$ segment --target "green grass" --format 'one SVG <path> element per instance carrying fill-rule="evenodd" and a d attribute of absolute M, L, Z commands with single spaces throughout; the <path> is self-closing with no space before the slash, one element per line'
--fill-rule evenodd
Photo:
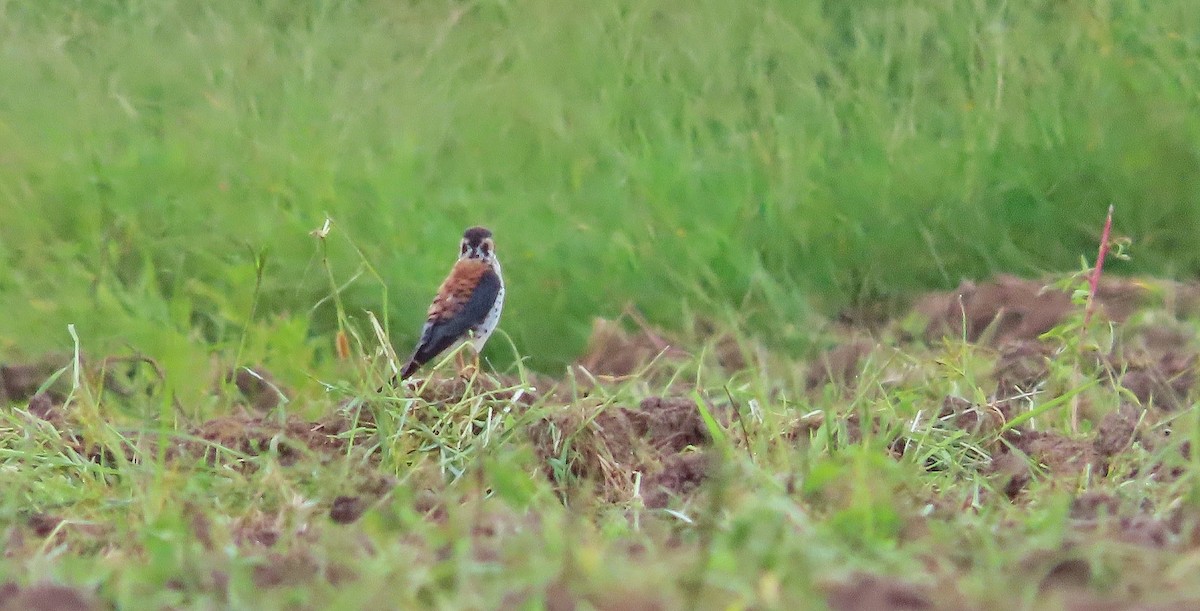
<path fill-rule="evenodd" d="M 590 317 L 634 302 L 654 320 L 673 328 L 683 303 L 710 313 L 744 303 L 759 327 L 794 349 L 810 345 L 805 326 L 776 327 L 857 300 L 895 296 L 1005 269 L 1024 273 L 1071 268 L 1093 247 L 1107 204 L 1118 204 L 1118 230 L 1138 243 L 1138 258 L 1124 270 L 1184 276 L 1200 269 L 1194 234 L 1200 223 L 1200 115 L 1194 113 L 1200 55 L 1200 10 L 1191 3 L 883 3 L 701 2 L 683 10 L 665 2 L 509 3 L 267 2 L 208 6 L 173 2 L 4 2 L 0 62 L 0 203 L 5 311 L 24 310 L 29 294 L 45 307 L 9 317 L 0 334 L 6 344 L 61 345 L 64 325 L 75 321 L 89 341 L 120 345 L 147 315 L 210 340 L 227 340 L 247 322 L 256 253 L 268 256 L 259 315 L 301 318 L 318 334 L 331 330 L 331 311 L 313 307 L 328 291 L 309 234 L 329 214 L 335 221 L 333 265 L 343 281 L 360 265 L 350 240 L 386 283 L 365 278 L 346 287 L 353 314 L 385 308 L 398 340 L 409 340 L 464 227 L 478 222 L 495 228 L 513 290 L 504 328 L 535 365 L 552 369 L 579 353 Z"/>
<path fill-rule="evenodd" d="M 1086 590 L 1115 599 L 1198 597 L 1181 544 L 1194 513 L 1198 451 L 1183 459 L 1182 441 L 1200 442 L 1194 405 L 1146 424 L 1173 431 L 1169 443 L 1133 447 L 1103 474 L 1035 472 L 1019 503 L 1005 498 L 1003 476 L 988 471 L 999 431 L 966 431 L 936 417 L 946 396 L 988 404 L 996 353 L 985 346 L 904 343 L 895 328 L 871 354 L 858 387 L 806 388 L 803 372 L 811 349 L 834 342 L 824 321 L 841 307 L 896 299 L 1003 271 L 1027 275 L 1075 269 L 1094 252 L 1106 208 L 1116 204 L 1115 233 L 1132 238 L 1134 259 L 1112 261 L 1108 271 L 1186 278 L 1200 272 L 1200 6 L 1193 2 L 714 2 L 480 2 L 90 0 L 86 2 L 0 0 L 0 365 L 15 366 L 52 354 L 83 354 L 56 382 L 67 397 L 65 421 L 45 422 L 23 398 L 0 411 L 0 582 L 75 584 L 122 608 L 498 607 L 576 598 L 601 609 L 645 602 L 665 607 L 786 608 L 818 602 L 855 571 L 893 577 L 991 609 L 1035 601 L 1044 575 L 1065 559 L 1087 562 Z M 436 400 L 378 388 L 384 376 L 368 314 L 379 317 L 398 353 L 407 352 L 466 226 L 493 228 L 509 288 L 503 323 L 485 354 L 502 381 Z M 618 408 L 658 395 L 702 400 L 713 459 L 703 485 L 662 508 L 646 506 L 662 456 L 643 439 L 628 457 L 599 427 Z M 1093 353 L 1106 347 L 1103 328 L 1081 337 L 1076 320 L 1046 340 L 1059 349 L 1042 393 L 1020 406 L 1026 425 L 1085 439 L 1130 393 L 1109 384 Z M 594 316 L 614 317 L 631 304 L 691 352 L 617 381 L 563 369 L 584 350 Z M 220 378 L 238 365 L 263 365 L 291 398 L 248 428 L 270 448 L 242 447 L 240 437 L 202 441 L 199 426 L 237 414 L 246 400 Z M 1074 497 L 1089 491 L 1112 495 L 1123 518 L 1173 524 L 1167 549 L 1124 542 L 1104 529 L 1086 533 L 1070 513 Z M 347 408 L 357 415 L 336 452 L 312 450 L 274 428 L 285 415 L 309 425 Z M 368 500 L 363 519 L 341 526 L 326 516 L 341 495 Z M 718 365 L 730 337 L 743 349 L 747 369 Z M 510 399 L 511 388 L 559 389 L 526 406 Z M 355 359 L 340 362 L 333 348 L 337 330 L 350 332 Z M 104 359 L 140 355 L 153 359 L 163 378 L 150 369 Z M 1169 482 L 1150 473 L 1160 462 L 1184 471 Z M 309 234 L 332 218 L 327 241 Z M 275 533 L 274 545 L 253 542 L 254 533 Z"/>
<path fill-rule="evenodd" d="M 1200 598 L 1189 567 L 1200 522 L 1196 474 L 1181 444 L 1197 438 L 1195 406 L 1173 414 L 1148 405 L 1138 439 L 1099 468 L 1070 469 L 1049 454 L 1012 454 L 1031 479 L 1010 499 L 1008 473 L 991 462 L 1012 440 L 999 425 L 964 426 L 942 407 L 950 396 L 986 415 L 1004 400 L 990 389 L 997 351 L 957 341 L 905 342 L 890 334 L 863 359 L 857 384 L 806 386 L 795 362 L 747 341 L 748 368 L 731 372 L 717 365 L 718 344 L 693 341 L 695 354 L 661 360 L 632 378 L 594 383 L 581 371 L 549 388 L 542 377 L 478 378 L 468 387 L 375 392 L 379 368 L 365 365 L 317 374 L 327 387 L 292 389 L 289 402 L 254 417 L 241 416 L 241 395 L 214 393 L 206 402 L 174 408 L 152 372 L 110 364 L 128 397 L 103 389 L 97 378 L 68 364 L 59 380 L 67 404 L 47 422 L 21 403 L 5 411 L 0 426 L 0 505 L 7 528 L 0 574 L 20 584 L 68 583 L 120 608 L 544 608 L 573 599 L 590 608 L 820 608 L 830 589 L 863 573 L 907 583 L 940 608 L 1058 608 L 1054 600 L 1173 601 Z M 1079 314 L 1045 340 L 1057 352 L 1036 392 L 1013 403 L 1025 436 L 1040 433 L 1091 445 L 1102 418 L 1117 409 L 1126 390 L 1109 385 L 1090 354 L 1111 339 L 1107 327 L 1079 336 Z M 615 415 L 653 396 L 682 397 L 691 408 L 675 414 L 670 427 L 627 436 Z M 661 468 L 704 455 L 704 481 L 654 502 Z M 1077 435 L 1061 380 L 1080 378 L 1087 408 Z M 332 447 L 311 441 L 310 431 L 334 414 L 346 419 Z M 338 497 L 354 497 L 365 513 L 350 525 L 330 519 Z M 1163 315 L 1151 309 L 1149 322 L 1123 326 L 1119 344 L 1132 347 Z M 706 437 L 677 450 L 659 445 L 677 434 Z M 1090 514 L 1082 497 L 1101 494 L 1107 504 Z M 1151 432 L 1170 429 L 1174 435 L 1155 445 Z M 1180 476 L 1164 477 L 1164 467 L 1186 467 Z M 515 396 L 539 386 L 533 402 Z M 284 415 L 295 425 L 282 432 L 277 424 Z"/>

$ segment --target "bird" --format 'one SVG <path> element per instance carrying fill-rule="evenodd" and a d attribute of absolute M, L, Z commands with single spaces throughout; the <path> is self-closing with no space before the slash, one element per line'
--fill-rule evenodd
<path fill-rule="evenodd" d="M 499 322 L 505 295 L 505 289 L 499 261 L 496 255 L 492 232 L 484 227 L 470 227 L 464 232 L 460 245 L 459 255 L 448 276 L 442 283 L 427 312 L 427 317 L 416 346 L 399 375 L 400 380 L 407 379 L 422 366 L 446 351 L 463 343 L 471 344 L 476 359 Z"/>

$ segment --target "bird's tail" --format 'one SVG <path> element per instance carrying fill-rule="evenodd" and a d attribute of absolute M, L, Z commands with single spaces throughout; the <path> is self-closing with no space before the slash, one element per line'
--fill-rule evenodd
<path fill-rule="evenodd" d="M 398 378 L 401 381 L 405 380 L 419 369 L 420 365 L 416 359 L 410 359 L 400 372 Z"/>

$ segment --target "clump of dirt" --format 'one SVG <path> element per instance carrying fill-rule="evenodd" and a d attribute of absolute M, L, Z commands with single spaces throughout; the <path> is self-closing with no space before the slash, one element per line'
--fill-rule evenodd
<path fill-rule="evenodd" d="M 1093 577 L 1092 569 L 1086 561 L 1076 558 L 1066 558 L 1055 563 L 1047 569 L 1039 584 L 1039 592 L 1043 594 L 1056 590 L 1082 590 L 1086 588 Z"/>
<path fill-rule="evenodd" d="M 1098 453 L 1106 459 L 1122 453 L 1131 446 L 1137 437 L 1137 430 L 1143 412 L 1131 403 L 1123 402 L 1118 408 L 1102 417 L 1096 431 L 1095 446 Z"/>
<path fill-rule="evenodd" d="M 252 457 L 273 451 L 277 452 L 281 465 L 292 465 L 309 451 L 326 457 L 344 451 L 347 441 L 336 436 L 347 426 L 337 417 L 324 422 L 309 422 L 290 416 L 282 426 L 274 416 L 236 414 L 212 419 L 192 429 L 189 434 L 204 441 L 188 441 L 181 444 L 175 451 L 201 457 L 213 464 L 220 461 L 240 462 L 241 457 L 230 456 L 226 449 L 245 456 Z"/>
<path fill-rule="evenodd" d="M 914 310 L 928 319 L 926 335 L 930 340 L 947 336 L 962 337 L 972 342 L 985 341 L 999 345 L 1015 340 L 1033 340 L 1062 323 L 1077 310 L 1068 291 L 1048 286 L 1047 282 L 1024 279 L 1009 275 L 1001 275 L 988 282 L 980 283 L 966 281 L 953 291 L 926 295 L 915 303 Z M 1150 302 L 1151 293 L 1145 285 L 1124 279 L 1103 278 L 1098 286 L 1094 305 L 1097 316 L 1116 322 L 1124 322 L 1134 311 Z"/>
<path fill-rule="evenodd" d="M 338 496 L 333 500 L 329 514 L 331 520 L 336 523 L 341 524 L 349 524 L 358 520 L 366 510 L 367 506 L 366 500 L 360 497 L 354 496 Z"/>
<path fill-rule="evenodd" d="M 270 553 L 264 558 L 262 563 L 254 567 L 252 574 L 252 578 L 256 586 L 262 588 L 270 588 L 301 585 L 310 582 L 318 575 L 320 567 L 314 558 L 306 552 L 299 551 L 291 553 Z"/>
<path fill-rule="evenodd" d="M 690 493 L 706 475 L 700 453 L 688 452 L 690 448 L 705 448 L 711 441 L 695 402 L 688 399 L 652 397 L 643 400 L 637 409 L 618 407 L 598 411 L 566 406 L 563 411 L 533 425 L 531 435 L 551 479 L 565 486 L 572 482 L 563 480 L 564 472 L 555 466 L 565 446 L 570 449 L 569 476 L 598 485 L 602 496 L 611 500 L 627 500 L 632 496 L 635 473 L 643 473 L 641 491 L 644 498 L 663 504 L 669 496 Z"/>
<path fill-rule="evenodd" d="M 1124 373 L 1120 375 L 1120 385 L 1132 392 L 1141 404 L 1147 406 L 1151 405 L 1168 412 L 1178 411 L 1190 405 L 1191 390 L 1197 379 L 1197 354 L 1171 351 L 1163 354 L 1140 359 L 1126 360 L 1122 363 L 1116 363 L 1114 369 L 1124 369 Z"/>
<path fill-rule="evenodd" d="M 271 548 L 277 543 L 281 535 L 280 530 L 274 522 L 262 516 L 248 516 L 239 519 L 232 530 L 234 542 L 240 547 L 252 547 Z"/>
<path fill-rule="evenodd" d="M 590 337 L 583 356 L 575 364 L 594 375 L 621 377 L 631 375 L 659 356 L 670 359 L 687 357 L 687 353 L 673 345 L 638 317 L 627 312 L 622 318 L 615 320 L 600 318 L 594 320 Z M 631 318 L 640 325 L 640 330 L 635 333 L 627 330 L 623 320 Z"/>
<path fill-rule="evenodd" d="M 8 540 L 4 541 L 3 552 L 6 557 L 22 557 L 36 555 L 38 549 L 59 548 L 69 549 L 72 553 L 92 553 L 112 543 L 113 528 L 108 524 L 80 521 L 69 521 L 62 516 L 42 511 L 32 511 L 28 513 L 22 512 L 23 522 L 19 521 L 7 530 Z"/>
<path fill-rule="evenodd" d="M 1096 520 L 1101 518 L 1114 516 L 1118 514 L 1121 504 L 1119 499 L 1110 493 L 1099 491 L 1088 491 L 1075 498 L 1072 502 L 1069 512 L 1070 517 L 1075 520 Z"/>
<path fill-rule="evenodd" d="M 1129 512 L 1122 512 L 1123 507 L 1121 501 L 1113 494 L 1101 491 L 1089 491 L 1076 498 L 1072 503 L 1069 514 L 1075 530 L 1090 537 L 1101 535 L 1129 544 L 1155 548 L 1162 548 L 1167 546 L 1173 536 L 1182 529 L 1182 524 L 1174 524 L 1147 514 L 1146 507 L 1138 506 L 1130 508 Z"/>
<path fill-rule="evenodd" d="M 1071 476 L 1083 473 L 1086 469 L 1098 465 L 1099 455 L 1090 441 L 1085 439 L 1072 439 L 1056 433 L 1040 431 L 1025 431 L 1014 438 L 1014 446 L 1026 454 L 1037 464 L 1041 465 L 1048 472 L 1057 476 Z"/>
<path fill-rule="evenodd" d="M 957 428 L 976 436 L 983 437 L 997 433 L 1006 421 L 1006 416 L 998 407 L 990 405 L 979 405 L 960 397 L 948 396 L 943 399 L 942 408 L 938 415 L 939 420 L 951 422 Z"/>
<path fill-rule="evenodd" d="M 700 452 L 673 455 L 665 461 L 662 470 L 643 480 L 643 502 L 647 508 L 666 508 L 673 497 L 683 497 L 696 491 L 708 476 L 711 470 L 710 456 Z"/>
<path fill-rule="evenodd" d="M 897 580 L 861 573 L 853 576 L 845 582 L 826 586 L 827 596 L 826 601 L 829 607 L 835 611 L 916 611 L 936 608 L 928 592 L 916 586 Z"/>
<path fill-rule="evenodd" d="M 1166 522 L 1147 515 L 1135 515 L 1133 516 L 1122 516 L 1118 521 L 1115 528 L 1117 540 L 1136 545 L 1155 548 L 1163 548 L 1167 546 L 1173 534 L 1170 527 Z"/>
<path fill-rule="evenodd" d="M 64 520 L 60 518 L 52 515 L 38 512 L 31 515 L 27 520 L 27 524 L 36 535 L 43 538 L 52 534 Z"/>
<path fill-rule="evenodd" d="M 678 398 L 653 397 L 643 400 L 637 410 L 622 409 L 621 412 L 628 418 L 636 435 L 646 438 L 662 454 L 677 453 L 689 447 L 699 447 L 709 442 L 710 438 L 705 424 L 700 416 L 696 403 L 690 399 Z"/>
<path fill-rule="evenodd" d="M 863 340 L 853 340 L 837 346 L 816 357 L 809 366 L 806 374 L 805 383 L 808 390 L 818 389 L 830 383 L 845 387 L 852 387 L 857 380 L 861 372 L 861 363 L 874 348 L 876 344 Z"/>
<path fill-rule="evenodd" d="M 188 503 L 185 507 L 185 514 L 189 523 L 189 528 L 192 534 L 201 545 L 208 551 L 212 551 L 216 546 L 213 536 L 213 525 L 211 520 L 206 513 L 194 504 Z"/>
<path fill-rule="evenodd" d="M 1015 501 L 1033 478 L 1027 459 L 1018 453 L 1007 451 L 1002 451 L 993 454 L 988 465 L 984 470 L 996 482 L 996 489 L 1000 490 L 1010 501 Z"/>
<path fill-rule="evenodd" d="M 1069 438 L 1060 434 L 1040 431 L 1024 430 L 1010 432 L 1004 437 L 1009 443 L 999 446 L 984 471 L 992 476 L 998 487 L 1010 500 L 1016 500 L 1032 479 L 1031 463 L 1055 478 L 1073 478 L 1083 473 L 1088 469 L 1100 466 L 1101 456 L 1090 440 Z"/>
<path fill-rule="evenodd" d="M 51 395 L 45 392 L 34 395 L 29 399 L 28 410 L 32 415 L 57 425 L 64 423 L 64 415 L 61 402 L 55 401 Z"/>
<path fill-rule="evenodd" d="M 533 405 L 542 395 L 538 389 L 553 386 L 539 376 L 533 375 L 526 381 L 510 376 L 481 374 L 468 378 L 460 375 L 443 377 L 434 376 L 414 381 L 413 388 L 417 396 L 428 403 L 439 404 L 457 404 L 469 395 L 485 395 L 496 400 L 512 402 L 522 406 Z"/>
<path fill-rule="evenodd" d="M 90 611 L 102 609 L 101 605 L 92 594 L 70 587 L 52 584 L 43 584 L 22 588 L 12 582 L 7 582 L 0 586 L 0 611 L 15 611 L 19 610 L 40 611 Z"/>
<path fill-rule="evenodd" d="M 0 404 L 26 400 L 34 396 L 40 387 L 59 370 L 71 364 L 71 358 L 63 355 L 51 355 L 33 363 L 17 364 L 0 364 Z M 55 403 L 60 403 L 65 395 L 65 379 L 61 378 L 48 392 Z"/>
<path fill-rule="evenodd" d="M 948 336 L 964 338 L 972 342 L 987 339 L 998 343 L 1016 339 L 1034 339 L 1062 322 L 1073 309 L 1070 295 L 1060 290 L 1046 289 L 1042 283 L 1003 274 L 992 281 L 978 284 L 967 280 L 952 292 L 928 294 L 914 305 L 914 309 L 929 319 L 925 335 L 931 339 Z"/>
<path fill-rule="evenodd" d="M 260 411 L 267 411 L 275 408 L 290 399 L 290 393 L 279 384 L 271 374 L 259 367 L 239 367 L 226 374 L 225 378 L 227 382 L 232 382 L 253 408 Z"/>
<path fill-rule="evenodd" d="M 595 408 L 578 405 L 565 405 L 544 419 L 535 422 L 530 429 L 530 436 L 549 479 L 565 487 L 572 486 L 574 479 L 592 483 L 600 487 L 610 499 L 625 497 L 632 486 L 632 473 L 638 461 L 631 427 L 626 418 L 606 410 L 594 413 Z"/>
<path fill-rule="evenodd" d="M 1054 348 L 1046 343 L 1029 339 L 1020 339 L 1003 343 L 999 348 L 1000 353 L 993 370 L 993 375 L 997 384 L 996 396 L 1005 399 L 1022 395 L 1033 391 L 1049 377 L 1050 369 L 1050 361 L 1054 354 Z"/>

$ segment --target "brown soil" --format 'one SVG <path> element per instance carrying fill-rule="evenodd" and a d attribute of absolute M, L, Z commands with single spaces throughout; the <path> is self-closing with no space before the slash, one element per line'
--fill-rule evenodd
<path fill-rule="evenodd" d="M 1125 402 L 1120 405 L 1117 410 L 1105 415 L 1101 420 L 1096 431 L 1095 448 L 1100 455 L 1107 458 L 1120 454 L 1129 448 L 1137 437 L 1137 429 L 1143 412 L 1131 403 Z"/>
<path fill-rule="evenodd" d="M 44 382 L 48 380 L 54 373 L 70 364 L 70 358 L 65 356 L 52 356 L 36 362 L 25 364 L 0 364 L 0 404 L 16 401 L 25 401 L 34 395 Z M 51 391 L 53 397 L 59 402 L 64 395 L 65 381 L 60 375 L 59 382 L 55 384 Z"/>
<path fill-rule="evenodd" d="M 637 472 L 642 474 L 642 493 L 648 505 L 664 506 L 668 497 L 691 492 L 705 476 L 704 461 L 689 448 L 705 448 L 710 440 L 696 403 L 690 399 L 653 397 L 642 401 L 637 409 L 619 407 L 583 409 L 569 407 L 532 427 L 531 434 L 540 455 L 547 465 L 547 475 L 561 485 L 572 485 L 572 481 L 562 481 L 550 464 L 562 451 L 561 444 L 570 441 L 575 459 L 570 463 L 570 476 L 598 487 L 603 497 L 612 500 L 627 500 L 631 498 Z"/>
<path fill-rule="evenodd" d="M 317 576 L 320 568 L 316 561 L 308 554 L 303 552 L 297 552 L 289 554 L 271 553 L 264 558 L 262 563 L 254 568 L 252 577 L 255 585 L 261 588 L 269 588 L 298 585 L 307 583 Z"/>
<path fill-rule="evenodd" d="M 281 535 L 280 530 L 275 521 L 260 516 L 241 518 L 235 523 L 232 531 L 234 541 L 241 547 L 253 547 L 270 548 L 276 545 Z"/>
<path fill-rule="evenodd" d="M 1026 431 L 1012 439 L 1013 447 L 1029 456 L 1035 464 L 1055 475 L 1075 476 L 1081 474 L 1090 467 L 1096 466 L 1099 461 L 1099 453 L 1095 450 L 1093 442 L 1083 439 L 1072 439 L 1056 433 L 1032 431 Z"/>
<path fill-rule="evenodd" d="M 677 454 L 667 459 L 661 470 L 643 481 L 642 492 L 645 506 L 649 508 L 663 508 L 668 506 L 672 498 L 683 497 L 697 490 L 707 477 L 710 470 L 710 458 L 704 454 L 697 452 Z"/>
<path fill-rule="evenodd" d="M 593 375 L 617 377 L 630 376 L 657 358 L 673 359 L 687 356 L 686 352 L 674 346 L 660 333 L 653 329 L 631 310 L 616 320 L 599 318 L 595 319 L 587 348 L 576 364 Z M 629 330 L 634 326 L 641 327 L 636 331 Z"/>
<path fill-rule="evenodd" d="M 226 374 L 226 381 L 232 381 L 239 391 L 252 407 L 260 411 L 265 411 L 276 408 L 280 403 L 288 401 L 290 393 L 277 382 L 272 375 L 261 368 L 254 368 L 240 367 Z"/>
<path fill-rule="evenodd" d="M 1057 562 L 1046 571 L 1039 583 L 1039 591 L 1043 593 L 1053 590 L 1064 590 L 1084 589 L 1094 577 L 1091 568 L 1086 561 L 1075 558 L 1069 558 Z"/>
<path fill-rule="evenodd" d="M 943 401 L 942 409 L 939 413 L 939 419 L 950 422 L 957 428 L 977 436 L 985 437 L 999 432 L 1001 427 L 1007 419 L 1006 414 L 996 406 L 976 404 L 959 397 L 948 396 Z"/>
<path fill-rule="evenodd" d="M 993 371 L 997 386 L 996 396 L 1002 398 L 1016 397 L 1034 390 L 1049 377 L 1050 361 L 1054 354 L 1054 348 L 1045 343 L 1030 339 L 1020 339 L 1007 342 L 1000 347 L 1000 353 Z"/>
<path fill-rule="evenodd" d="M 914 310 L 928 319 L 926 334 L 930 339 L 948 336 L 964 338 L 971 342 L 982 341 L 999 345 L 1014 340 L 1036 340 L 1044 333 L 1061 324 L 1076 310 L 1067 291 L 1048 287 L 1048 281 L 1027 280 L 1006 274 L 984 283 L 964 282 L 954 291 L 929 294 L 915 301 Z M 1095 304 L 1095 312 L 1098 317 L 1116 322 L 1124 322 L 1138 308 L 1150 303 L 1153 294 L 1144 284 L 1122 279 L 1104 278 L 1099 284 Z"/>
<path fill-rule="evenodd" d="M 452 404 L 460 402 L 468 395 L 485 395 L 500 401 L 510 401 L 522 406 L 531 406 L 544 395 L 542 389 L 551 389 L 555 385 L 545 378 L 531 374 L 528 385 L 513 376 L 485 376 L 481 375 L 470 377 L 469 373 L 465 376 L 414 378 L 408 382 L 415 395 L 430 404 Z"/>
<path fill-rule="evenodd" d="M 205 441 L 187 441 L 180 446 L 182 452 L 203 457 L 210 462 L 230 460 L 226 450 L 231 450 L 245 456 L 252 457 L 271 451 L 273 446 L 278 453 L 280 463 L 286 466 L 293 464 L 308 452 L 326 456 L 344 451 L 347 442 L 335 436 L 347 426 L 340 418 L 321 422 L 308 422 L 290 416 L 282 426 L 274 416 L 266 416 L 242 414 L 215 418 L 193 428 L 190 434 Z"/>
<path fill-rule="evenodd" d="M 827 351 L 818 356 L 810 366 L 806 375 L 806 387 L 810 390 L 820 388 L 831 382 L 840 386 L 852 387 L 860 374 L 861 362 L 875 347 L 874 343 L 861 340 L 852 340 Z"/>
<path fill-rule="evenodd" d="M 1081 495 L 1072 502 L 1070 513 L 1073 529 L 1093 537 L 1106 537 L 1129 544 L 1155 548 L 1165 547 L 1176 536 L 1181 534 L 1184 529 L 1182 522 L 1171 523 L 1143 513 L 1144 508 L 1137 505 L 1129 507 L 1112 493 L 1092 491 Z"/>
<path fill-rule="evenodd" d="M 1075 478 L 1089 470 L 1103 476 L 1112 461 L 1137 444 L 1151 451 L 1169 444 L 1170 426 L 1167 415 L 1191 404 L 1200 368 L 1200 349 L 1190 325 L 1172 320 L 1171 315 L 1196 314 L 1200 308 L 1200 287 L 1110 278 L 1101 280 L 1096 298 L 1093 325 L 1116 322 L 1116 341 L 1109 353 L 1079 360 L 1083 372 L 1094 371 L 1101 381 L 1125 390 L 1128 398 L 1115 409 L 1098 408 L 1085 396 L 1078 403 L 1080 418 L 1091 421 L 1076 438 L 1031 429 L 1029 422 L 998 436 L 1004 425 L 1029 407 L 1030 397 L 1044 390 L 1055 360 L 1063 357 L 1061 342 L 1042 335 L 1081 312 L 1064 289 L 1048 288 L 1048 282 L 1001 276 L 989 282 L 965 282 L 954 291 L 931 294 L 915 301 L 915 316 L 926 319 L 925 341 L 958 337 L 988 345 L 996 354 L 992 375 L 996 388 L 988 404 L 976 405 L 957 397 L 945 398 L 938 417 L 942 424 L 965 431 L 992 455 L 989 471 L 997 488 L 1015 500 L 1035 476 Z M 853 389 L 865 362 L 878 349 L 877 342 L 861 339 L 862 329 L 851 329 L 843 343 L 813 358 L 806 373 L 810 391 L 831 383 Z M 799 423 L 794 436 L 805 437 L 821 426 L 823 418 Z M 1167 316 L 1130 318 L 1137 310 L 1151 306 L 1158 306 Z M 857 419 L 852 414 L 841 417 L 852 442 L 858 429 Z M 1162 464 L 1154 472 L 1160 478 L 1178 477 L 1179 467 Z M 906 447 L 903 438 L 892 444 L 898 455 Z"/>
<path fill-rule="evenodd" d="M 621 413 L 630 421 L 635 435 L 649 440 L 650 444 L 663 455 L 680 452 L 689 447 L 700 447 L 710 442 L 706 426 L 700 416 L 696 403 L 689 399 L 652 397 L 643 400 L 637 410 L 622 409 Z"/>
<path fill-rule="evenodd" d="M 937 608 L 928 593 L 920 588 L 906 583 L 878 576 L 857 573 L 846 582 L 832 585 L 827 588 L 827 604 L 833 611 L 917 611 Z"/>
<path fill-rule="evenodd" d="M 1036 430 L 1029 423 L 1007 431 L 1002 428 L 1028 406 L 1027 396 L 1047 386 L 1061 347 L 1041 335 L 1079 313 L 1064 290 L 1046 290 L 1043 283 L 1004 276 L 988 283 L 965 283 L 954 292 L 927 296 L 915 308 L 928 317 L 924 340 L 960 337 L 986 345 L 985 353 L 996 357 L 992 373 L 995 392 L 979 403 L 951 395 L 932 403 L 939 426 L 961 430 L 989 454 L 982 467 L 996 490 L 1015 502 L 1026 502 L 1031 483 L 1046 478 L 1068 490 L 1087 473 L 1102 477 L 1132 448 L 1169 449 L 1171 457 L 1187 456 L 1191 447 L 1170 440 L 1170 414 L 1191 405 L 1198 371 L 1196 338 L 1185 328 L 1167 323 L 1120 325 L 1112 352 L 1094 357 L 1095 376 L 1127 391 L 1117 408 L 1089 406 L 1082 414 L 1089 422 L 1074 436 Z M 645 507 L 655 509 L 690 500 L 713 472 L 711 438 L 694 399 L 650 396 L 635 407 L 567 400 L 527 427 L 547 476 L 567 495 L 581 486 L 595 490 L 603 500 L 625 503 L 640 495 Z M 356 424 L 340 412 L 312 423 L 290 414 L 282 423 L 275 412 L 293 395 L 263 369 L 241 369 L 225 374 L 243 396 L 246 409 L 197 424 L 169 456 L 256 469 L 255 457 L 273 454 L 284 467 L 312 457 L 322 461 L 357 451 L 342 434 Z M 1149 506 L 1134 506 L 1109 493 L 1087 493 L 1070 506 L 1071 537 L 1103 537 L 1141 547 L 1200 546 L 1200 528 L 1183 517 L 1158 518 Z M 231 526 L 234 543 L 262 556 L 252 578 L 259 588 L 279 587 L 323 579 L 333 582 L 354 578 L 342 568 L 321 565 L 305 551 L 291 549 L 277 520 L 248 515 Z M 32 363 L 0 365 L 0 403 L 26 402 L 29 413 L 61 431 L 71 450 L 97 461 L 116 461 L 112 451 L 87 440 L 63 403 L 62 383 L 41 394 L 35 391 L 66 362 L 60 357 Z M 589 350 L 577 365 L 593 376 L 628 377 L 656 359 L 669 361 L 686 354 L 635 316 L 616 321 L 596 320 Z M 958 595 L 860 573 L 825 590 L 832 609 L 952 609 Z M 538 379 L 533 391 L 514 378 L 479 376 L 474 379 L 435 376 L 416 383 L 417 396 L 432 406 L 458 403 L 466 394 L 485 394 L 522 408 L 555 394 L 552 381 Z M 812 360 L 804 380 L 810 391 L 830 384 L 854 389 L 867 361 L 882 344 L 858 334 Z M 1088 596 L 1083 592 L 1096 578 L 1090 566 L 1077 558 L 1055 557 L 1028 568 L 1044 593 L 1066 596 L 1070 608 Z M 91 598 L 78 591 L 51 585 L 22 589 L 10 583 L 0 587 L 0 611 L 9 608 L 97 608 Z M 1133 282 L 1110 280 L 1100 285 L 1097 319 L 1121 322 L 1152 299 L 1152 292 Z M 392 483 L 378 478 L 326 501 L 331 522 L 341 525 L 356 523 Z M 73 536 L 54 513 L 32 513 L 10 537 Z M 202 510 L 187 513 L 195 538 L 210 551 L 220 547 Z M 446 500 L 432 494 L 418 497 L 415 508 L 433 523 L 447 520 Z M 728 369 L 746 366 L 744 356 L 731 338 L 717 338 L 718 360 Z M 843 442 L 854 443 L 865 433 L 857 412 L 836 419 Z M 792 435 L 806 439 L 831 416 L 798 417 Z M 1200 309 L 1200 290 L 1180 296 L 1170 307 Z M 1181 468 L 1167 460 L 1152 474 L 1162 480 L 1178 476 Z M 371 444 L 372 411 L 364 409 L 357 424 L 365 426 L 363 445 Z M 574 595 L 546 591 L 547 604 L 574 603 Z M 729 428 L 730 409 L 707 405 L 722 426 Z M 907 439 L 899 437 L 890 446 L 897 458 L 904 453 Z M 439 413 L 423 408 L 414 417 L 432 422 Z M 491 527 L 480 524 L 472 533 L 479 534 Z"/>
<path fill-rule="evenodd" d="M 1119 377 L 1119 385 L 1132 393 L 1142 405 L 1157 407 L 1166 411 L 1177 411 L 1189 405 L 1191 393 L 1196 381 L 1197 369 L 1197 354 L 1171 351 L 1155 355 L 1147 355 L 1147 359 L 1129 360 L 1117 363 L 1124 371 Z"/>
<path fill-rule="evenodd" d="M 102 608 L 93 595 L 73 588 L 50 584 L 44 584 L 21 588 L 11 582 L 0 585 L 0 611 L 94 611 Z"/>
<path fill-rule="evenodd" d="M 335 498 L 332 503 L 329 515 L 332 521 L 339 524 L 349 524 L 358 520 L 366 510 L 367 504 L 365 500 L 359 497 L 347 496 L 340 496 Z"/>

